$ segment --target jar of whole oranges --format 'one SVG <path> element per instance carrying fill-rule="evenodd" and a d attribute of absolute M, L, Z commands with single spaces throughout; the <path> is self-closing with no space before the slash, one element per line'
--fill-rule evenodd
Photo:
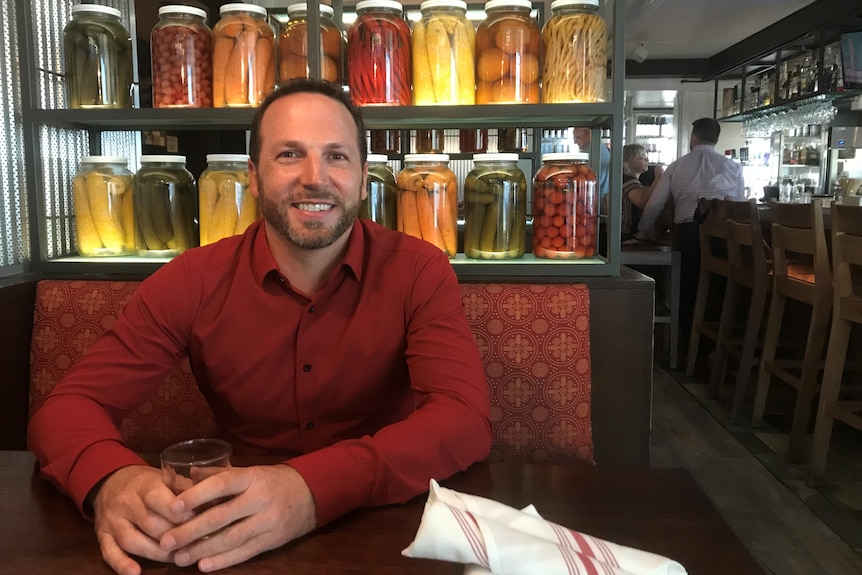
<path fill-rule="evenodd" d="M 479 24 L 476 34 L 476 104 L 507 103 L 537 103 L 540 99 L 539 85 L 540 67 L 541 32 L 537 23 L 531 16 L 531 0 L 489 0 L 485 5 L 486 19 Z"/>
<path fill-rule="evenodd" d="M 308 58 L 307 16 L 308 12 L 307 2 L 288 5 L 289 21 L 281 28 L 278 45 L 279 80 L 284 81 L 293 78 L 305 78 L 314 76 L 309 69 Z M 345 41 L 340 28 L 334 21 L 334 10 L 330 5 L 320 4 L 320 77 L 327 81 L 339 84 L 343 82 L 343 66 L 345 47 Z"/>
<path fill-rule="evenodd" d="M 213 107 L 257 107 L 275 87 L 276 73 L 275 34 L 266 20 L 267 10 L 261 6 L 243 3 L 231 3 L 220 6 L 220 21 L 213 28 L 215 40 L 213 51 Z"/>
<path fill-rule="evenodd" d="M 404 156 L 405 167 L 397 174 L 396 182 L 398 189 L 398 231 L 423 239 L 437 246 L 451 258 L 455 256 L 457 251 L 457 232 L 458 192 L 455 174 L 448 166 L 449 158 L 448 154 L 408 154 Z"/>
<path fill-rule="evenodd" d="M 540 258 L 554 258 L 579 259 L 593 256 L 596 250 L 598 227 L 598 194 L 596 174 L 588 164 L 589 154 L 577 152 L 573 153 L 547 153 L 542 156 L 543 165 L 533 177 L 533 255 Z"/>

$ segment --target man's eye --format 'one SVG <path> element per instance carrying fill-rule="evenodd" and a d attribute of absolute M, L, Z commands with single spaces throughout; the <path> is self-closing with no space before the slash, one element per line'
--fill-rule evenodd
<path fill-rule="evenodd" d="M 346 155 L 341 153 L 333 153 L 332 156 L 332 158 L 338 160 L 342 160 L 346 159 Z"/>

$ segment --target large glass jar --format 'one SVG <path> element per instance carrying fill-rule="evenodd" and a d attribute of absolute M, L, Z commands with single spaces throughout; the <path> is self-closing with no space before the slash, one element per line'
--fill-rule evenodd
<path fill-rule="evenodd" d="M 213 34 L 206 22 L 206 12 L 198 8 L 182 5 L 169 5 L 159 8 L 159 20 L 151 32 L 151 58 L 154 108 L 177 107 L 212 107 L 212 60 Z"/>
<path fill-rule="evenodd" d="M 459 132 L 459 151 L 462 153 L 483 153 L 487 152 L 488 144 L 488 129 L 461 129 Z"/>
<path fill-rule="evenodd" d="M 207 167 L 198 180 L 200 246 L 204 246 L 233 235 L 241 234 L 254 222 L 258 219 L 258 211 L 257 200 L 249 191 L 248 155 L 238 154 L 207 154 Z"/>
<path fill-rule="evenodd" d="M 412 39 L 413 67 L 413 100 L 415 105 L 449 104 L 454 105 L 471 105 L 475 103 L 475 70 L 474 66 L 475 32 L 471 23 L 466 16 L 467 3 L 462 0 L 426 0 L 420 4 L 421 19 L 414 24 Z"/>
<path fill-rule="evenodd" d="M 537 23 L 531 16 L 532 5 L 530 0 L 489 0 L 485 5 L 486 19 L 478 25 L 476 36 L 476 104 L 509 103 L 538 103 L 540 99 L 539 83 L 540 67 L 541 32 Z"/>
<path fill-rule="evenodd" d="M 600 102 L 605 100 L 605 82 L 607 74 L 607 36 L 606 25 L 598 10 L 599 0 L 554 0 L 551 5 L 552 17 L 545 23 L 542 33 L 545 51 L 542 78 L 542 101 L 546 103 L 573 102 Z"/>
<path fill-rule="evenodd" d="M 171 257 L 199 244 L 195 218 L 197 207 L 195 183 L 193 176 L 185 167 L 186 156 L 176 155 L 145 155 L 140 157 L 141 167 L 134 177 L 134 208 L 136 227 L 136 250 L 140 256 Z"/>
<path fill-rule="evenodd" d="M 410 28 L 402 17 L 403 9 L 401 3 L 394 0 L 363 0 L 356 4 L 357 17 L 348 30 L 347 37 L 347 75 L 351 98 L 358 105 L 410 105 L 412 101 L 411 86 L 411 61 Z"/>
<path fill-rule="evenodd" d="M 401 135 L 400 130 L 394 129 L 376 129 L 370 131 L 370 151 L 374 153 L 386 155 L 395 154 L 400 154 L 401 150 Z"/>
<path fill-rule="evenodd" d="M 133 177 L 127 166 L 127 158 L 103 156 L 88 156 L 83 159 L 73 180 L 73 199 L 75 214 L 75 234 L 78 253 L 83 256 L 110 256 L 126 254 L 134 250 L 135 244 L 134 213 L 132 182 Z"/>
<path fill-rule="evenodd" d="M 276 81 L 276 67 L 275 34 L 266 20 L 267 12 L 265 8 L 253 4 L 239 3 L 221 5 L 219 22 L 214 26 L 213 71 L 213 107 L 252 107 L 260 105 L 266 96 L 274 90 Z"/>
<path fill-rule="evenodd" d="M 588 163 L 589 154 L 577 152 L 573 153 L 547 153 L 542 156 L 543 165 L 533 178 L 533 254 L 540 258 L 566 258 L 577 259 L 592 257 L 595 253 L 598 229 L 598 194 L 596 174 Z"/>
<path fill-rule="evenodd" d="M 397 230 L 398 226 L 397 219 L 397 188 L 394 174 L 388 165 L 388 156 L 379 154 L 371 154 L 367 156 L 368 166 L 367 189 L 367 197 L 360 205 L 359 217 L 371 220 L 391 230 Z"/>
<path fill-rule="evenodd" d="M 68 106 L 72 108 L 127 108 L 132 106 L 131 86 L 132 82 L 132 49 L 130 36 L 120 20 L 121 12 L 114 8 L 92 4 L 73 5 L 71 9 L 72 18 L 64 28 L 63 37 L 65 72 L 64 77 Z"/>
<path fill-rule="evenodd" d="M 308 10 L 306 2 L 288 5 L 289 21 L 281 28 L 278 47 L 279 80 L 283 81 L 293 78 L 303 78 L 312 77 L 308 64 L 307 16 Z M 343 82 L 344 40 L 341 30 L 333 19 L 335 10 L 330 6 L 320 3 L 320 77 L 330 82 L 339 84 Z"/>
<path fill-rule="evenodd" d="M 529 134 L 530 130 L 527 128 L 500 128 L 498 131 L 498 138 L 497 149 L 501 152 L 506 152 L 523 153 L 529 151 Z"/>
<path fill-rule="evenodd" d="M 415 152 L 425 154 L 439 154 L 444 152 L 445 146 L 445 133 L 444 129 L 416 129 Z"/>
<path fill-rule="evenodd" d="M 458 194 L 455 174 L 448 166 L 449 158 L 448 154 L 407 154 L 404 158 L 405 166 L 398 174 L 396 180 L 398 191 L 398 230 L 434 244 L 451 258 L 457 254 L 457 228 Z"/>
<path fill-rule="evenodd" d="M 468 258 L 489 259 L 511 259 L 523 257 L 525 250 L 527 203 L 527 179 L 517 164 L 519 155 L 506 153 L 473 155 L 474 168 L 467 176 L 464 183 L 465 217 L 464 252 Z"/>

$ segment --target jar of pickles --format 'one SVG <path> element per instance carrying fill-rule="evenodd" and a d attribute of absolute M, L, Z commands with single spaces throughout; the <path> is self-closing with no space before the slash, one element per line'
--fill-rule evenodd
<path fill-rule="evenodd" d="M 403 9 L 401 3 L 394 0 L 362 0 L 356 4 L 357 17 L 348 30 L 347 37 L 347 68 L 348 84 L 353 101 L 358 105 L 410 105 L 412 101 L 411 88 L 411 62 L 410 29 L 402 15 Z"/>
<path fill-rule="evenodd" d="M 474 154 L 474 168 L 467 176 L 464 183 L 465 217 L 464 250 L 467 257 L 482 259 L 513 259 L 522 257 L 525 249 L 527 202 L 527 182 L 524 174 L 517 165 L 519 155 L 507 153 Z"/>
<path fill-rule="evenodd" d="M 198 245 L 195 217 L 197 213 L 196 191 L 193 176 L 185 167 L 186 156 L 176 155 L 145 155 L 140 157 L 141 167 L 134 177 L 134 210 L 137 233 L 135 247 L 140 256 L 171 257 Z"/>
<path fill-rule="evenodd" d="M 457 228 L 458 194 L 455 174 L 448 166 L 449 158 L 448 154 L 408 154 L 404 156 L 405 167 L 398 174 L 396 180 L 398 191 L 398 230 L 434 244 L 451 258 L 457 254 Z"/>
<path fill-rule="evenodd" d="M 367 158 L 368 164 L 367 189 L 367 196 L 360 205 L 359 217 L 371 220 L 389 229 L 394 230 L 398 229 L 397 214 L 397 188 L 394 174 L 387 164 L 389 156 L 378 154 L 369 154 Z"/>
<path fill-rule="evenodd" d="M 533 178 L 533 252 L 536 257 L 576 259 L 591 257 L 595 254 L 598 229 L 598 194 L 596 174 L 588 164 L 589 154 L 576 152 L 572 153 L 547 153 L 542 156 L 543 165 Z"/>
<path fill-rule="evenodd" d="M 539 103 L 539 93 L 541 33 L 537 22 L 531 17 L 531 0 L 489 0 L 485 5 L 486 19 L 479 24 L 476 34 L 476 104 L 509 103 Z"/>
<path fill-rule="evenodd" d="M 573 102 L 600 102 L 605 100 L 605 82 L 607 74 L 607 37 L 606 24 L 598 12 L 599 0 L 555 0 L 551 3 L 552 17 L 545 23 L 542 33 L 545 51 L 542 78 L 542 101 L 546 103 Z"/>
<path fill-rule="evenodd" d="M 105 156 L 88 156 L 83 159 L 73 180 L 73 202 L 75 214 L 75 234 L 78 253 L 82 256 L 110 256 L 126 254 L 134 250 L 135 244 L 134 211 L 132 183 L 132 173 L 128 170 L 126 158 Z"/>
<path fill-rule="evenodd" d="M 276 81 L 275 33 L 266 21 L 267 12 L 265 8 L 253 4 L 239 3 L 221 5 L 219 22 L 214 26 L 213 71 L 213 107 L 257 107 L 268 94 L 274 90 Z"/>
<path fill-rule="evenodd" d="M 308 8 L 306 2 L 288 5 L 289 21 L 281 28 L 278 45 L 279 80 L 283 81 L 293 78 L 303 78 L 312 77 L 309 67 L 308 58 L 307 20 Z M 334 10 L 330 5 L 320 4 L 320 77 L 330 82 L 339 84 L 343 82 L 344 40 L 341 30 L 334 20 Z"/>
<path fill-rule="evenodd" d="M 258 219 L 258 211 L 257 200 L 249 191 L 248 155 L 238 154 L 207 154 L 207 167 L 198 180 L 198 200 L 200 245 L 204 246 L 230 236 L 241 234 L 254 222 Z"/>
<path fill-rule="evenodd" d="M 467 3 L 462 0 L 426 0 L 420 4 L 421 19 L 414 24 L 412 38 L 413 70 L 413 100 L 415 105 L 447 104 L 452 105 L 471 105 L 475 103 L 475 68 L 474 64 L 475 32 L 471 23 L 466 16 Z"/>
<path fill-rule="evenodd" d="M 72 18 L 63 30 L 63 40 L 65 71 L 64 80 L 69 108 L 127 108 L 132 106 L 132 49 L 130 36 L 120 20 L 121 12 L 114 8 L 92 4 L 78 4 L 71 7 Z"/>
<path fill-rule="evenodd" d="M 159 20 L 151 32 L 151 56 L 154 108 L 179 107 L 199 108 L 212 106 L 212 57 L 213 39 L 212 32 L 206 22 L 206 12 L 198 8 L 182 5 L 168 5 L 159 8 Z"/>

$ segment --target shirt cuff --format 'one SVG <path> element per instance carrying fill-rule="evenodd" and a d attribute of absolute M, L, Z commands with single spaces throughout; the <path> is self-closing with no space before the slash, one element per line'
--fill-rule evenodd
<path fill-rule="evenodd" d="M 69 472 L 67 487 L 68 493 L 84 516 L 91 517 L 85 510 L 85 499 L 92 489 L 103 479 L 119 469 L 131 465 L 148 465 L 142 458 L 118 442 L 112 441 L 105 441 L 94 444 L 84 451 L 78 458 Z"/>

